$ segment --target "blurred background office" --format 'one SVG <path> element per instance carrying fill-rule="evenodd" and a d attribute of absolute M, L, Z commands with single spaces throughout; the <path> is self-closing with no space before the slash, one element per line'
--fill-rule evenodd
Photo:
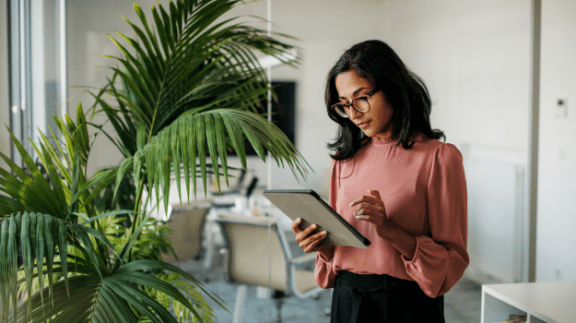
<path fill-rule="evenodd" d="M 576 41 L 576 2 L 569 0 L 546 0 L 537 13 L 533 12 L 533 0 L 413 0 L 409 1 L 389 0 L 271 0 L 272 31 L 296 37 L 285 41 L 298 46 L 299 68 L 280 66 L 272 70 L 272 81 L 294 84 L 294 143 L 313 169 L 307 182 L 298 182 L 290 171 L 273 165 L 271 175 L 272 188 L 310 188 L 320 192 L 325 189 L 325 172 L 331 163 L 326 144 L 336 136 L 336 126 L 326 115 L 323 99 L 326 73 L 347 47 L 361 40 L 376 38 L 389 43 L 410 68 L 425 80 L 433 99 L 432 125 L 445 131 L 448 142 L 455 144 L 463 153 L 469 193 L 469 229 L 468 244 L 471 262 L 464 277 L 477 283 L 576 280 L 576 258 L 571 256 L 576 248 L 576 146 L 572 141 L 576 136 Z M 134 33 L 119 15 L 136 20 L 131 0 L 64 0 L 34 1 L 0 0 L 0 123 L 8 125 L 24 136 L 36 137 L 36 127 L 43 129 L 53 113 L 67 112 L 73 116 L 78 101 L 87 107 L 94 101 L 87 95 L 77 95 L 82 90 L 71 86 L 103 86 L 109 73 L 104 67 L 109 62 L 98 54 L 118 54 L 118 50 L 107 36 L 118 30 L 129 35 Z M 94 143 L 97 153 L 90 156 L 90 173 L 118 163 L 122 156 L 103 135 Z M 267 17 L 268 2 L 259 1 L 238 6 L 230 15 Z M 267 165 L 256 157 L 249 157 L 248 168 L 263 189 L 268 182 Z M 541 20 L 540 56 L 534 54 L 533 19 L 536 15 Z M 0 128 L 0 150 L 9 156 L 13 151 L 6 128 Z M 15 22 L 25 10 L 30 10 L 31 23 L 28 28 L 19 28 Z M 7 47 L 10 39 L 23 46 L 28 38 L 32 49 L 22 55 L 15 46 Z M 247 16 L 249 23 L 266 30 L 266 22 Z M 145 9 L 157 1 L 139 0 L 139 4 Z M 7 12 L 8 3 L 23 10 Z M 230 163 L 240 165 L 233 157 Z M 14 65 L 8 65 L 9 56 Z"/>

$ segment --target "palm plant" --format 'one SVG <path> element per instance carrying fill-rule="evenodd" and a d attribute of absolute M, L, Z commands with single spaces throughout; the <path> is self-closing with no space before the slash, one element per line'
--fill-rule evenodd
<path fill-rule="evenodd" d="M 141 8 L 134 3 L 142 28 L 125 19 L 134 29 L 135 39 L 119 33 L 125 45 L 111 37 L 123 54 L 119 57 L 110 57 L 118 64 L 111 68 L 111 76 L 104 88 L 87 91 L 96 101 L 89 110 L 93 115 L 105 113 L 116 134 L 105 133 L 102 126 L 87 120 L 81 105 L 77 109 L 75 123 L 68 115 L 63 119 L 55 118 L 60 136 L 53 132 L 50 137 L 61 138 L 55 145 L 43 133 L 39 145 L 33 145 L 41 165 L 37 165 L 16 138 L 12 137 L 26 165 L 21 168 L 0 152 L 10 169 L 0 169 L 0 219 L 0 322 L 146 322 L 211 321 L 212 313 L 204 298 L 208 296 L 222 306 L 219 298 L 208 291 L 192 276 L 174 266 L 161 261 L 158 252 L 150 252 L 151 246 L 170 249 L 157 225 L 145 211 L 144 192 L 149 192 L 167 208 L 171 182 L 175 179 L 179 195 L 184 189 L 179 185 L 184 180 L 187 197 L 191 189 L 196 194 L 196 178 L 200 177 L 206 194 L 208 173 L 213 173 L 219 188 L 221 175 L 228 184 L 227 152 L 233 149 L 246 169 L 245 139 L 263 160 L 268 150 L 279 165 L 287 164 L 295 174 L 305 178 L 309 167 L 284 134 L 256 112 L 269 87 L 266 77 L 256 58 L 255 52 L 279 57 L 292 46 L 266 36 L 264 31 L 238 23 L 233 19 L 218 21 L 241 0 L 191 0 L 171 2 L 167 11 L 160 4 L 152 9 L 153 23 L 149 23 Z M 90 125 L 106 134 L 125 157 L 121 164 L 87 178 L 86 167 L 93 139 L 89 131 Z M 99 203 L 109 185 L 114 185 L 113 196 L 121 195 L 129 203 Z M 101 205 L 132 205 L 133 209 L 107 209 Z M 122 185 L 128 179 L 133 185 Z"/>

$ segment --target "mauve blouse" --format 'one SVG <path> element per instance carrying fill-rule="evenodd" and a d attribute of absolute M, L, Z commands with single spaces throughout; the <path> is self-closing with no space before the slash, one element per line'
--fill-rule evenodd
<path fill-rule="evenodd" d="M 466 246 L 467 242 L 467 192 L 461 152 L 453 145 L 419 135 L 411 148 L 407 150 L 390 138 L 373 137 L 368 145 L 360 149 L 353 158 L 345 161 L 332 161 L 332 169 L 329 204 L 372 243 L 365 249 L 336 245 L 333 258 L 328 263 L 319 254 L 316 261 L 315 278 L 321 288 L 334 288 L 335 276 L 341 271 L 348 271 L 358 274 L 384 274 L 416 282 L 429 297 L 436 297 L 445 293 L 460 279 L 469 262 Z M 362 195 L 369 195 L 368 189 L 377 190 L 382 198 L 388 219 L 405 231 L 415 237 L 417 241 L 415 253 L 412 259 L 407 259 L 389 243 L 377 235 L 371 223 L 355 219 L 354 214 L 356 208 L 348 205 Z"/>

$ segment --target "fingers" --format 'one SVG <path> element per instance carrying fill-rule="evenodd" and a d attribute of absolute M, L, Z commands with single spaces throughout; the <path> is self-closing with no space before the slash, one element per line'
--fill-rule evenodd
<path fill-rule="evenodd" d="M 380 196 L 379 191 L 375 190 L 368 190 L 370 194 L 376 198 L 377 199 L 381 201 L 381 197 Z"/>
<path fill-rule="evenodd" d="M 302 231 L 299 226 L 300 226 L 301 222 L 302 222 L 300 217 L 292 222 L 291 227 L 293 230 L 294 234 L 297 234 Z"/>
<path fill-rule="evenodd" d="M 378 206 L 368 205 L 362 205 L 354 214 L 356 219 L 363 220 L 367 220 L 370 222 L 375 223 L 376 220 L 381 221 L 381 220 L 383 216 L 382 210 L 383 211 L 382 207 Z"/>
<path fill-rule="evenodd" d="M 306 239 L 299 243 L 300 248 L 301 248 L 307 253 L 315 251 L 318 251 L 318 244 L 325 238 L 327 234 L 326 231 L 322 231 L 315 234 L 308 236 Z"/>
<path fill-rule="evenodd" d="M 298 235 L 297 234 L 303 231 L 300 227 L 301 223 L 302 225 L 302 219 L 300 218 L 298 218 L 292 222 L 291 227 L 294 233 L 294 234 Z M 312 225 L 307 228 L 307 229 L 311 227 Z M 312 230 L 316 229 L 314 228 L 315 229 L 310 229 Z"/>
<path fill-rule="evenodd" d="M 367 196 L 365 195 L 358 198 L 351 203 L 350 206 L 351 207 L 361 203 L 380 204 L 382 204 L 382 201 L 379 192 L 375 190 L 370 190 L 369 188 L 368 193 L 371 195 Z"/>
<path fill-rule="evenodd" d="M 296 238 L 295 240 L 299 243 L 300 243 L 306 239 L 319 227 L 315 224 L 313 224 L 304 229 L 305 230 L 301 230 L 297 233 L 296 234 Z"/>
<path fill-rule="evenodd" d="M 318 251 L 318 245 L 327 235 L 326 231 L 314 233 L 318 228 L 317 224 L 313 224 L 304 229 L 305 230 L 300 229 L 300 225 L 303 221 L 299 218 L 293 221 L 291 226 L 295 235 L 296 235 L 295 241 L 298 242 L 299 246 L 306 252 Z"/>
<path fill-rule="evenodd" d="M 359 219 L 362 218 L 357 216 L 364 215 L 372 215 L 380 217 L 385 216 L 385 210 L 383 204 L 379 203 L 380 204 L 375 204 L 361 203 L 363 204 L 359 204 L 354 214 L 358 220 Z"/>

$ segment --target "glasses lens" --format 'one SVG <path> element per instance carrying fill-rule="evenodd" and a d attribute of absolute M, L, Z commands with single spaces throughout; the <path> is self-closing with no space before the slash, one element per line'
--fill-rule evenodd
<path fill-rule="evenodd" d="M 370 108 L 369 102 L 367 97 L 362 97 L 355 99 L 353 102 L 354 107 L 361 112 L 367 112 Z"/>
<path fill-rule="evenodd" d="M 344 118 L 348 118 L 349 117 L 344 106 L 345 105 L 340 104 L 336 104 L 332 106 L 333 110 L 340 116 Z"/>

